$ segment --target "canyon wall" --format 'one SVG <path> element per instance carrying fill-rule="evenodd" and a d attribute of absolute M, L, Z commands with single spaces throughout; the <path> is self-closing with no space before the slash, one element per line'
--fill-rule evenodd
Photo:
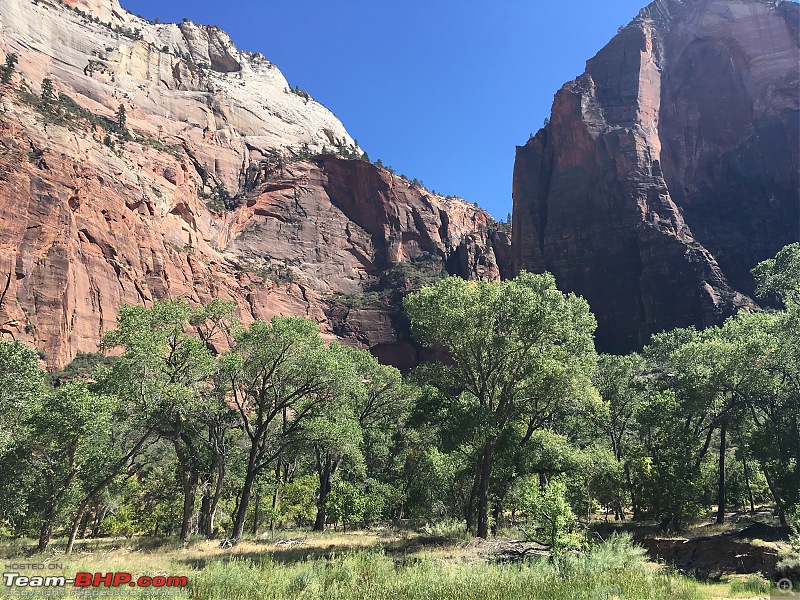
<path fill-rule="evenodd" d="M 489 215 L 461 199 L 440 197 L 362 159 L 362 151 L 335 116 L 300 89 L 291 87 L 277 68 L 263 56 L 238 51 L 228 36 L 216 27 L 193 24 L 153 24 L 125 12 L 115 0 L 5 0 L 0 6 L 0 65 L 11 52 L 19 58 L 9 82 L 0 87 L 0 336 L 36 345 L 50 368 L 62 367 L 80 351 L 95 352 L 101 335 L 115 326 L 119 307 L 125 303 L 149 304 L 158 299 L 183 297 L 195 304 L 217 298 L 233 301 L 243 322 L 280 315 L 303 315 L 315 320 L 327 336 L 371 348 L 384 360 L 407 368 L 418 360 L 399 307 L 400 292 L 424 279 L 452 272 L 470 278 L 497 279 L 501 273 L 492 246 L 510 258 L 508 237 L 492 229 Z M 43 94 L 43 81 L 49 80 L 53 95 Z"/>
<path fill-rule="evenodd" d="M 800 12 L 798 3 L 755 0 L 657 0 L 647 7 L 587 64 L 585 73 L 557 92 L 548 124 L 517 150 L 514 172 L 513 251 L 515 270 L 552 271 L 560 288 L 584 295 L 598 318 L 597 346 L 603 351 L 626 351 L 639 348 L 656 332 L 680 326 L 715 324 L 742 307 L 753 306 L 751 268 L 800 236 L 800 89 L 798 27 Z"/>

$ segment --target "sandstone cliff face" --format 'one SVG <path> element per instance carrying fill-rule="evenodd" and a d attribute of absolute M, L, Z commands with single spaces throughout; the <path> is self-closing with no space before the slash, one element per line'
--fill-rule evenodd
<path fill-rule="evenodd" d="M 244 321 L 276 315 L 304 315 L 316 320 L 327 334 L 372 348 L 386 361 L 402 364 L 417 360 L 398 309 L 398 290 L 420 273 L 451 272 L 474 278 L 498 278 L 499 268 L 487 237 L 488 215 L 462 200 L 438 197 L 368 163 L 322 153 L 333 150 L 354 156 L 361 153 L 339 120 L 309 97 L 293 92 L 279 70 L 262 56 L 239 52 L 223 31 L 190 23 L 154 25 L 128 14 L 113 0 L 70 0 L 64 4 L 47 0 L 5 0 L 0 6 L 0 65 L 10 51 L 20 58 L 10 85 L 0 87 L 0 336 L 36 344 L 52 367 L 65 365 L 78 351 L 94 351 L 103 332 L 114 327 L 119 305 L 179 296 L 203 303 L 215 297 L 235 302 Z M 57 97 L 44 104 L 39 99 L 43 79 L 51 79 Z M 127 137 L 113 124 L 120 103 L 125 107 Z"/>
<path fill-rule="evenodd" d="M 587 63 L 586 73 L 557 92 L 549 123 L 517 151 L 514 175 L 513 249 L 515 269 L 553 272 L 561 288 L 585 295 L 598 319 L 597 345 L 603 350 L 624 351 L 642 346 L 652 333 L 678 326 L 714 324 L 748 303 L 754 285 L 748 270 L 800 236 L 798 170 L 800 166 L 798 4 L 755 0 L 656 0 Z"/>

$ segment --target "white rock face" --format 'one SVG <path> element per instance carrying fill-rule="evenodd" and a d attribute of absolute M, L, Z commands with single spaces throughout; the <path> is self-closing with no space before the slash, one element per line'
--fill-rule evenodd
<path fill-rule="evenodd" d="M 340 122 L 326 109 L 305 95 L 292 92 L 279 70 L 261 55 L 239 52 L 224 31 L 191 23 L 151 24 L 124 11 L 113 0 L 0 0 L 0 66 L 11 51 L 19 56 L 9 85 L 0 85 L 0 339 L 19 339 L 44 351 L 50 368 L 64 366 L 80 351 L 95 351 L 103 333 L 116 325 L 119 306 L 180 297 L 199 304 L 215 298 L 233 302 L 243 323 L 280 315 L 301 315 L 317 321 L 325 335 L 377 350 L 380 359 L 410 369 L 418 358 L 400 318 L 397 290 L 383 288 L 415 273 L 440 274 L 444 268 L 473 279 L 498 279 L 500 268 L 487 238 L 490 216 L 464 200 L 439 197 L 384 169 L 349 156 L 358 149 Z M 80 105 L 82 112 L 65 98 L 44 103 L 36 100 L 45 79 Z M 365 307 L 349 306 L 347 296 L 380 291 Z M 125 109 L 127 135 L 112 125 L 121 104 Z M 325 145 L 341 156 L 321 153 Z"/>
<path fill-rule="evenodd" d="M 202 26 L 187 21 L 180 24 L 153 24 L 126 12 L 116 0 L 1 0 L 0 7 L 0 58 L 10 51 L 19 55 L 18 71 L 23 74 L 32 90 L 37 92 L 44 77 L 53 79 L 57 93 L 64 92 L 89 109 L 113 115 L 121 103 L 125 106 L 128 122 L 138 130 L 192 147 L 197 163 L 230 190 L 239 189 L 241 175 L 248 165 L 274 153 L 298 151 L 305 143 L 312 152 L 340 145 L 355 150 L 355 143 L 339 120 L 329 110 L 312 99 L 293 93 L 279 69 L 261 55 L 238 51 L 226 33 L 213 26 Z"/>

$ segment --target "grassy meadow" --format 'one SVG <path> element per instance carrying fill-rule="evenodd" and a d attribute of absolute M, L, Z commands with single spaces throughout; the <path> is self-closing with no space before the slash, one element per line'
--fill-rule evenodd
<path fill-rule="evenodd" d="M 89 594 L 70 586 L 62 592 L 42 594 L 28 587 L 23 594 L 5 589 L 5 597 L 43 598 L 48 597 L 158 597 L 171 596 L 198 599 L 240 600 L 253 599 L 396 599 L 511 600 L 524 598 L 559 599 L 618 599 L 655 600 L 765 597 L 769 592 L 769 583 L 758 577 L 750 576 L 706 584 L 684 577 L 646 559 L 643 548 L 633 545 L 627 537 L 614 536 L 583 554 L 566 554 L 553 560 L 541 556 L 502 564 L 496 557 L 507 540 L 499 537 L 491 541 L 473 540 L 455 533 L 384 531 L 324 532 L 282 532 L 246 540 L 227 550 L 210 540 L 193 540 L 184 548 L 175 540 L 128 538 L 86 540 L 71 557 L 59 553 L 59 543 L 46 555 L 30 554 L 36 543 L 22 539 L 0 545 L 4 565 L 26 563 L 58 564 L 67 578 L 79 572 L 132 572 L 135 578 L 140 575 L 187 576 L 188 588 L 180 593 L 174 590 L 89 588 Z"/>

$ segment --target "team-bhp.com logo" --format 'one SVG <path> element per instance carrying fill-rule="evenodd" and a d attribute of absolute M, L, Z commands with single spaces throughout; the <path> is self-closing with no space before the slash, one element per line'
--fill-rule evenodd
<path fill-rule="evenodd" d="M 186 588 L 188 583 L 186 576 L 139 576 L 135 578 L 131 573 L 123 572 L 95 573 L 81 572 L 76 574 L 74 578 L 68 578 L 64 576 L 42 575 L 24 575 L 14 572 L 7 572 L 3 574 L 5 587 L 26 588 L 51 588 L 71 586 L 78 588 L 102 587 L 119 588 L 129 587 L 150 588 Z"/>

